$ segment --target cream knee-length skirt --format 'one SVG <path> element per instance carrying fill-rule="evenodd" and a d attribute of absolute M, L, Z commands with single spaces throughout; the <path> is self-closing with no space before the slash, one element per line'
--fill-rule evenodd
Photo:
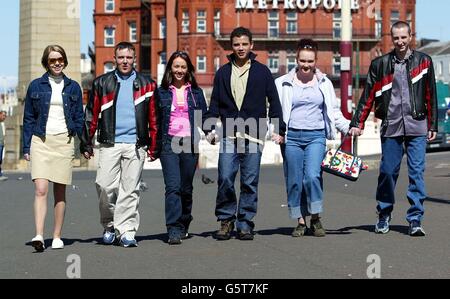
<path fill-rule="evenodd" d="M 54 135 L 47 135 L 44 137 L 32 136 L 31 149 L 30 148 L 31 160 L 31 174 L 32 180 L 39 179 L 46 179 L 51 182 L 68 185 L 72 184 L 72 165 L 74 158 L 74 138 L 67 136 L 67 132 L 62 134 Z"/>

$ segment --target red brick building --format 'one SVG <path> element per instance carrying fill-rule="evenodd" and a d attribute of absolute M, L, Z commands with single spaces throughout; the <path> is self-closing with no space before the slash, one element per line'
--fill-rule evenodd
<path fill-rule="evenodd" d="M 136 68 L 156 79 L 162 75 L 166 61 L 174 50 L 183 50 L 188 52 L 197 70 L 196 76 L 200 85 L 206 88 L 211 86 L 215 72 L 221 65 L 227 62 L 226 55 L 231 52 L 229 37 L 232 30 L 239 25 L 249 28 L 254 35 L 254 50 L 259 61 L 268 65 L 275 77 L 283 74 L 296 65 L 295 56 L 295 48 L 299 39 L 309 37 L 318 41 L 320 50 L 318 64 L 320 69 L 327 74 L 338 85 L 340 66 L 339 50 L 341 27 L 340 0 L 178 0 L 96 0 L 94 19 L 95 28 L 96 76 L 113 68 L 113 46 L 120 41 L 130 41 L 136 45 L 138 58 Z M 363 84 L 371 59 L 391 50 L 390 27 L 394 21 L 403 20 L 410 22 L 415 33 L 415 0 L 352 0 L 352 16 L 354 55 L 353 60 L 353 70 L 355 78 L 360 77 L 360 84 Z"/>

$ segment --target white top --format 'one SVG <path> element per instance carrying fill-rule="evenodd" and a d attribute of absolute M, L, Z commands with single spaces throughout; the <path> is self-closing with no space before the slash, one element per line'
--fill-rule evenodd
<path fill-rule="evenodd" d="M 69 132 L 68 131 L 64 113 L 62 93 L 64 86 L 64 81 L 62 76 L 58 78 L 53 77 L 49 76 L 49 80 L 52 90 L 52 94 L 50 104 L 48 119 L 46 129 L 46 134 L 55 135 Z"/>

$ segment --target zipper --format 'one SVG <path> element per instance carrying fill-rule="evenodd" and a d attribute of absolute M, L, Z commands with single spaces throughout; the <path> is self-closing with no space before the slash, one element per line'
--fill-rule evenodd
<path fill-rule="evenodd" d="M 410 104 L 411 104 L 413 118 L 417 118 L 418 116 L 416 104 L 413 92 L 412 91 L 412 84 L 410 70 L 409 59 L 408 59 L 406 64 L 407 68 L 407 77 L 409 89 Z"/>
<path fill-rule="evenodd" d="M 115 78 L 116 84 L 116 92 L 114 96 L 114 101 L 113 105 L 114 109 L 113 114 L 114 112 L 113 119 L 113 126 L 114 130 L 113 137 L 111 141 L 112 144 L 115 144 L 115 138 L 116 120 L 116 116 L 117 118 L 116 111 L 116 106 L 119 93 L 120 89 L 120 82 L 118 82 L 117 78 Z"/>

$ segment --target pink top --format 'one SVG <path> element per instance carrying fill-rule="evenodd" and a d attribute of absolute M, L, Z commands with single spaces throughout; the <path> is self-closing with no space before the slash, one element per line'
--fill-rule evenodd
<path fill-rule="evenodd" d="M 191 129 L 189 119 L 189 109 L 187 99 L 188 94 L 188 90 L 191 86 L 188 82 L 185 86 L 184 95 L 184 101 L 183 105 L 178 105 L 177 101 L 176 88 L 172 85 L 169 87 L 172 92 L 172 105 L 169 124 L 169 129 L 168 133 L 170 136 L 183 137 L 191 136 Z"/>

